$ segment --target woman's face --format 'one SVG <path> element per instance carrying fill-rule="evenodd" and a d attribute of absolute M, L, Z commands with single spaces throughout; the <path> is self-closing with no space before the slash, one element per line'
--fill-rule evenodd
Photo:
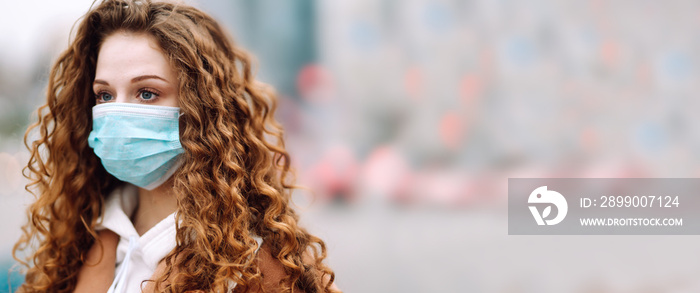
<path fill-rule="evenodd" d="M 143 103 L 153 105 L 169 106 L 178 107 L 178 84 L 176 72 L 173 68 L 153 37 L 147 34 L 141 33 L 117 32 L 107 37 L 103 42 L 98 54 L 95 79 L 93 83 L 93 89 L 97 104 L 106 103 Z"/>

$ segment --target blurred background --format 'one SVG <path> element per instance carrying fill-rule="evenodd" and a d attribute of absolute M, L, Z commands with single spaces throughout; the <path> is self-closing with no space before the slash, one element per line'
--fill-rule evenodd
<path fill-rule="evenodd" d="M 696 236 L 508 236 L 506 198 L 508 177 L 697 177 L 700 156 L 693 154 L 700 149 L 699 84 L 700 2 L 688 1 L 421 0 L 203 0 L 186 2 L 213 14 L 229 29 L 237 43 L 258 57 L 258 78 L 275 86 L 279 93 L 278 118 L 286 128 L 287 142 L 300 182 L 315 191 L 294 194 L 304 226 L 327 241 L 329 263 L 336 273 L 338 286 L 346 292 L 572 292 L 588 293 L 637 292 L 700 292 L 700 238 Z M 12 266 L 11 249 L 25 220 L 24 210 L 33 197 L 24 191 L 21 170 L 29 158 L 21 140 L 28 124 L 36 120 L 35 109 L 43 103 L 49 68 L 59 52 L 67 48 L 71 26 L 91 6 L 88 0 L 2 0 L 0 42 L 0 229 L 0 268 Z M 16 272 L 0 273 L 0 292 L 22 279 Z"/>

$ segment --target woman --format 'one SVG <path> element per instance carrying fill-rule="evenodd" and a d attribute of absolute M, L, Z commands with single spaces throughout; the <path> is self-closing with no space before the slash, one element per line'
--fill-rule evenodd
<path fill-rule="evenodd" d="M 28 188 L 38 196 L 29 209 L 29 221 L 14 251 L 30 250 L 30 256 L 22 263 L 28 268 L 21 292 L 184 292 L 188 291 L 233 292 L 336 292 L 333 272 L 322 262 L 326 255 L 325 243 L 298 226 L 298 217 L 290 206 L 291 174 L 289 156 L 284 147 L 282 129 L 273 117 L 276 103 L 274 93 L 266 86 L 253 80 L 250 58 L 232 43 L 213 18 L 194 8 L 165 2 L 105 0 L 87 14 L 78 26 L 75 39 L 51 69 L 46 105 L 39 108 L 39 121 L 28 129 L 25 141 L 31 153 L 27 176 L 32 180 Z M 30 142 L 28 136 L 38 130 L 38 140 Z"/>

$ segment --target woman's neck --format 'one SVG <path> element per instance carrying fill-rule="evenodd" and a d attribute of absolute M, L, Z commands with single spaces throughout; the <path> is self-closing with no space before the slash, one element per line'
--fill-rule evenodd
<path fill-rule="evenodd" d="M 169 180 L 160 186 L 152 190 L 147 190 L 140 187 L 138 191 L 138 205 L 131 219 L 134 226 L 138 234 L 142 235 L 166 217 L 177 210 L 177 201 L 173 191 L 173 184 L 172 180 Z"/>

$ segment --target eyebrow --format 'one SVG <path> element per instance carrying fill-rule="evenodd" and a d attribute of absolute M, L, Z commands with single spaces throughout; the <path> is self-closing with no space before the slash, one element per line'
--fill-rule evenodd
<path fill-rule="evenodd" d="M 149 79 L 158 79 L 163 81 L 168 82 L 167 80 L 157 75 L 141 75 L 143 76 L 139 76 L 132 78 L 131 83 L 135 83 L 141 81 Z M 109 83 L 103 80 L 99 79 L 95 79 L 93 83 L 94 84 L 100 84 L 109 85 Z"/>
<path fill-rule="evenodd" d="M 98 79 L 95 79 L 93 83 L 94 84 L 101 84 L 108 85 L 110 84 L 106 82 L 106 81 Z"/>
<path fill-rule="evenodd" d="M 168 82 L 167 80 L 159 76 L 155 75 L 141 75 L 143 76 L 139 76 L 132 79 L 131 82 L 134 83 L 144 80 L 149 79 L 158 79 L 163 81 Z"/>

